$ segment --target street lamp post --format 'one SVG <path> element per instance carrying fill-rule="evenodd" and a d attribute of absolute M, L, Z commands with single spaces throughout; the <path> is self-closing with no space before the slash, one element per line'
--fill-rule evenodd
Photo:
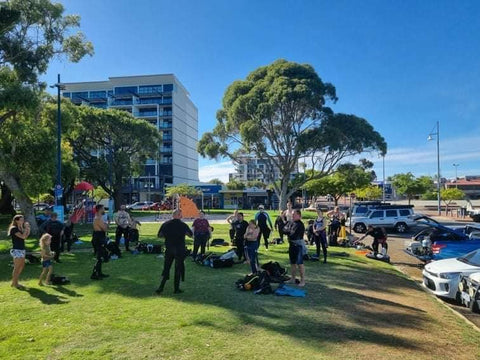
<path fill-rule="evenodd" d="M 457 173 L 458 175 L 457 171 L 459 164 L 454 163 L 453 165 L 455 168 L 455 182 L 456 188 L 458 188 L 458 184 L 457 182 L 458 178 Z"/>
<path fill-rule="evenodd" d="M 54 192 L 55 196 L 55 202 L 56 206 L 60 206 L 63 193 L 63 190 L 61 182 L 61 91 L 66 87 L 60 81 L 60 74 L 58 74 L 57 83 L 51 86 L 51 88 L 57 87 L 57 177 L 56 184 Z"/>
<path fill-rule="evenodd" d="M 428 136 L 427 140 L 433 140 L 433 136 L 436 136 L 437 144 L 437 188 L 438 208 L 438 215 L 441 215 L 441 197 L 440 188 L 441 184 L 440 169 L 440 160 L 439 139 L 439 121 L 437 121 L 436 124 L 436 132 L 431 132 Z"/>

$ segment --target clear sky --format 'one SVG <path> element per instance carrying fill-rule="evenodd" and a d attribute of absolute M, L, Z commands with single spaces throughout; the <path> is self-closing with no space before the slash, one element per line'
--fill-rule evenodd
<path fill-rule="evenodd" d="M 453 178 L 456 174 L 454 164 L 458 164 L 458 176 L 480 174 L 480 1 L 406 0 L 389 1 L 257 0 L 174 0 L 62 0 L 68 14 L 81 15 L 81 29 L 95 46 L 95 55 L 76 64 L 54 61 L 43 79 L 55 84 L 57 72 L 61 74 L 62 82 L 99 81 L 115 76 L 174 73 L 188 90 L 199 111 L 199 135 L 213 128 L 224 91 L 233 80 L 245 78 L 252 70 L 281 58 L 313 66 L 323 81 L 334 83 L 340 101 L 331 105 L 334 111 L 353 114 L 367 119 L 387 141 L 388 151 L 385 161 L 386 176 L 409 171 L 416 175 L 437 175 L 436 141 L 427 141 L 428 134 L 435 131 L 436 120 L 440 122 L 440 156 L 442 177 Z M 200 158 L 200 181 L 219 176 L 225 181 L 233 166 L 227 161 L 216 162 Z M 376 173 L 382 179 L 382 160 L 372 153 Z"/>

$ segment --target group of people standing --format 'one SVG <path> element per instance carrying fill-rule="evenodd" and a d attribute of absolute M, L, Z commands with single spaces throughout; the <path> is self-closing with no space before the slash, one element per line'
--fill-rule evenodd
<path fill-rule="evenodd" d="M 184 260 L 186 255 L 185 236 L 194 237 L 193 257 L 195 258 L 200 250 L 200 254 L 204 254 L 206 245 L 212 233 L 212 229 L 203 211 L 193 223 L 192 229 L 182 221 L 182 211 L 176 208 L 173 212 L 172 219 L 162 224 L 157 235 L 165 240 L 165 259 L 161 282 L 156 292 L 161 294 L 168 279 L 171 267 L 175 261 L 174 292 L 181 293 L 179 280 L 185 276 Z M 254 218 L 248 222 L 244 218 L 244 214 L 237 211 L 226 220 L 231 224 L 230 236 L 239 259 L 249 262 L 253 274 L 259 271 L 257 252 L 263 236 L 266 251 L 268 249 L 269 237 L 274 227 L 268 214 L 261 205 Z M 306 243 L 304 239 L 305 229 L 300 209 L 293 209 L 290 202 L 275 222 L 275 227 L 278 231 L 282 240 L 285 235 L 289 243 L 289 258 L 291 266 L 291 282 L 305 287 L 305 277 L 304 256 L 307 252 Z M 52 270 L 52 261 L 60 262 L 59 258 L 61 238 L 66 229 L 54 212 L 42 228 L 44 233 L 40 239 L 42 270 L 39 281 L 40 286 L 45 281 L 49 283 Z M 108 223 L 103 205 L 96 205 L 93 226 L 92 243 L 96 259 L 91 276 L 92 280 L 101 280 L 109 275 L 102 273 L 102 263 L 108 258 L 106 246 Z M 14 262 L 14 267 L 12 275 L 12 287 L 20 287 L 18 280 L 25 264 L 25 239 L 30 235 L 30 226 L 21 215 L 15 215 L 8 229 L 13 245 L 11 252 Z M 119 247 L 121 238 L 125 238 L 125 250 L 129 250 L 130 241 L 138 241 L 138 232 L 137 225 L 141 224 L 131 217 L 123 204 L 113 218 L 116 224 L 115 243 Z M 325 263 L 327 260 L 327 241 L 325 217 L 319 208 L 313 227 L 313 237 L 318 257 L 322 248 Z M 331 218 L 341 219 L 343 215 L 336 208 L 326 215 Z"/>
<path fill-rule="evenodd" d="M 236 253 L 239 260 L 245 259 L 250 265 L 252 274 L 259 271 L 258 256 L 257 256 L 262 236 L 264 240 L 265 249 L 268 250 L 269 240 L 273 227 L 270 217 L 261 204 L 254 218 L 248 222 L 244 218 L 244 214 L 237 211 L 226 220 L 231 224 L 230 236 L 233 243 L 236 247 Z M 287 236 L 289 243 L 289 257 L 292 275 L 291 282 L 296 284 L 297 280 L 296 278 L 297 272 L 300 276 L 298 283 L 299 286 L 305 286 L 305 270 L 303 262 L 304 255 L 306 252 L 306 245 L 304 239 L 305 227 L 301 219 L 301 210 L 293 210 L 290 203 L 287 209 L 278 217 L 283 220 L 276 220 L 275 226 L 279 232 L 281 237 Z"/>

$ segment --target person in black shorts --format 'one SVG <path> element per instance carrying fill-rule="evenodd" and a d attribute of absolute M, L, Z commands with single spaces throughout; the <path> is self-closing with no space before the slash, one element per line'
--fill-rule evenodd
<path fill-rule="evenodd" d="M 387 235 L 385 229 L 380 227 L 373 227 L 372 225 L 368 225 L 367 230 L 367 232 L 357 241 L 361 241 L 367 236 L 372 236 L 373 238 L 372 247 L 375 257 L 378 253 L 378 250 L 380 243 L 385 250 L 385 254 L 388 249 L 388 245 L 386 241 L 387 239 Z"/>
<path fill-rule="evenodd" d="M 284 233 L 288 236 L 289 244 L 289 256 L 291 267 L 291 273 L 292 277 L 290 282 L 296 284 L 296 279 L 297 267 L 300 274 L 300 279 L 299 286 L 305 286 L 305 268 L 303 262 L 303 256 L 305 253 L 306 245 L 304 239 L 305 227 L 301 219 L 301 210 L 293 210 L 293 220 L 288 222 L 284 229 Z"/>
<path fill-rule="evenodd" d="M 245 253 L 245 234 L 248 226 L 248 222 L 244 220 L 244 214 L 240 212 L 237 215 L 237 220 L 231 224 L 234 224 L 234 241 L 236 248 L 236 253 L 239 261 L 246 260 Z"/>
<path fill-rule="evenodd" d="M 176 294 L 184 292 L 179 287 L 180 283 L 180 279 L 184 271 L 185 247 L 185 236 L 193 237 L 193 231 L 181 220 L 182 216 L 182 212 L 179 208 L 173 211 L 173 219 L 169 220 L 162 224 L 158 232 L 158 238 L 165 238 L 165 253 L 164 268 L 162 274 L 162 279 L 158 288 L 155 292 L 160 295 L 163 292 L 166 281 L 169 279 L 170 269 L 175 259 L 174 286 L 174 293 Z"/>
<path fill-rule="evenodd" d="M 95 253 L 96 261 L 90 278 L 93 280 L 101 280 L 106 277 L 108 277 L 108 275 L 102 273 L 102 262 L 108 260 L 108 253 L 105 247 L 106 245 L 106 233 L 108 230 L 108 224 L 104 222 L 103 217 L 105 213 L 104 206 L 99 204 L 95 206 L 95 210 L 96 210 L 94 219 L 93 224 L 92 245 L 94 249 Z"/>

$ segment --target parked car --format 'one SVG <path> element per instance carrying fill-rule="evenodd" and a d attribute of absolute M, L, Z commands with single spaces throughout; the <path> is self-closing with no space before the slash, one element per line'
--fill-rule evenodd
<path fill-rule="evenodd" d="M 420 216 L 415 219 L 418 224 L 425 227 L 415 234 L 407 244 L 404 250 L 407 254 L 413 256 L 422 261 L 428 262 L 433 260 L 437 260 L 458 257 L 476 249 L 480 248 L 480 227 L 471 225 L 453 226 L 445 226 L 430 218 L 425 216 Z"/>
<path fill-rule="evenodd" d="M 159 211 L 161 207 L 161 203 L 157 202 L 153 202 L 155 203 L 145 205 L 142 209 L 143 210 L 148 210 Z"/>
<path fill-rule="evenodd" d="M 469 308 L 473 312 L 480 312 L 480 272 L 476 272 L 469 275 L 462 275 L 460 279 L 459 285 L 460 299 L 463 305 Z"/>
<path fill-rule="evenodd" d="M 432 293 L 440 297 L 455 299 L 460 302 L 461 295 L 458 288 L 461 276 L 464 275 L 469 275 L 480 271 L 480 248 L 465 255 L 455 258 L 440 260 L 431 262 L 426 265 L 423 271 L 423 285 Z"/>
<path fill-rule="evenodd" d="M 366 215 L 371 209 L 383 206 L 388 206 L 392 204 L 388 203 L 383 203 L 380 201 L 363 201 L 361 202 L 355 202 L 352 207 L 352 217 L 362 217 Z"/>
<path fill-rule="evenodd" d="M 153 204 L 153 202 L 151 201 L 146 201 L 144 202 L 136 202 L 132 204 L 126 206 L 126 209 L 129 210 L 144 210 L 142 209 L 146 206 L 149 206 Z"/>
<path fill-rule="evenodd" d="M 353 230 L 358 233 L 364 233 L 369 225 L 375 226 L 379 226 L 387 228 L 391 228 L 400 233 L 404 233 L 408 231 L 409 227 L 415 225 L 413 207 L 413 205 L 383 205 L 370 209 L 369 211 L 365 216 L 353 217 L 347 220 L 347 226 L 349 226 L 351 221 Z"/>
<path fill-rule="evenodd" d="M 33 205 L 33 209 L 36 211 L 43 211 L 51 206 L 47 203 L 39 202 L 34 204 Z"/>

